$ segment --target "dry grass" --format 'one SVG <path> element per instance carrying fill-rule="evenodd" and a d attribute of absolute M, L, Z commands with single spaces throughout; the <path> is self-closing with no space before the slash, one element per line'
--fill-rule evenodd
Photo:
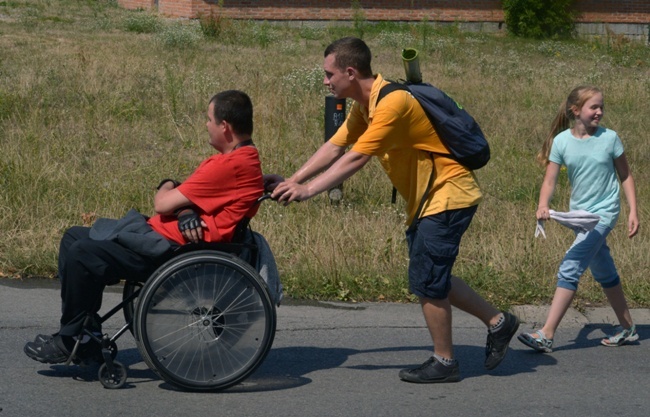
<path fill-rule="evenodd" d="M 154 187 L 164 177 L 184 178 L 212 149 L 206 144 L 205 113 L 207 100 L 217 91 L 232 88 L 248 91 L 255 105 L 255 139 L 261 153 L 265 171 L 289 175 L 323 142 L 322 50 L 333 38 L 355 34 L 353 29 L 334 26 L 326 28 L 273 26 L 261 23 L 224 21 L 217 39 L 201 38 L 197 22 L 141 20 L 154 29 L 140 33 L 132 27 L 145 14 L 120 10 L 110 2 L 34 1 L 0 2 L 0 226 L 0 272 L 9 275 L 54 275 L 58 240 L 65 228 L 75 224 L 90 224 L 95 217 L 119 217 L 132 207 L 150 214 Z M 419 47 L 424 78 L 449 92 L 477 118 L 493 146 L 493 161 L 477 173 L 486 197 L 464 241 L 456 271 L 499 306 L 548 301 L 553 293 L 555 269 L 571 240 L 571 233 L 550 223 L 547 240 L 534 240 L 534 214 L 542 173 L 533 158 L 560 102 L 575 85 L 590 82 L 604 88 L 606 104 L 605 125 L 620 132 L 637 182 L 641 222 L 648 217 L 648 140 L 647 104 L 650 100 L 650 53 L 647 47 L 621 42 L 533 42 L 419 26 L 365 25 L 365 38 L 374 52 L 374 69 L 391 78 L 404 77 L 399 55 L 402 47 Z M 349 300 L 411 300 L 405 285 L 407 259 L 401 203 L 390 205 L 390 185 L 376 162 L 344 184 L 344 202 L 333 207 L 325 195 L 287 208 L 266 203 L 253 225 L 266 236 L 274 250 L 289 296 Z M 647 282 L 649 242 L 644 231 L 632 241 L 625 238 L 625 215 L 609 240 L 632 305 L 650 305 L 650 287 Z M 603 294 L 586 276 L 577 301 L 602 302 Z M 569 205 L 566 179 L 559 185 L 553 207 L 561 211 Z"/>

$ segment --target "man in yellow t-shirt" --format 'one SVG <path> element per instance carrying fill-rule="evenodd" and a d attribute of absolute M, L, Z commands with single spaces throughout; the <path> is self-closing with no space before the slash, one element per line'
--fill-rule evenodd
<path fill-rule="evenodd" d="M 341 183 L 359 170 L 374 156 L 379 157 L 383 167 L 396 189 L 407 202 L 407 223 L 411 224 L 433 171 L 433 182 L 421 212 L 407 232 L 409 248 L 409 288 L 419 298 L 426 323 L 433 341 L 434 355 L 419 367 L 403 369 L 399 374 L 402 380 L 419 383 L 452 382 L 460 380 L 459 366 L 453 355 L 451 321 L 451 305 L 455 306 L 479 318 L 488 328 L 485 368 L 493 369 L 504 359 L 510 341 L 519 326 L 519 320 L 512 314 L 495 309 L 459 278 L 450 274 L 458 253 L 461 237 L 468 227 L 482 197 L 474 173 L 451 158 L 419 103 L 410 93 L 400 90 L 390 93 L 377 104 L 378 92 L 388 82 L 371 71 L 371 52 L 362 40 L 355 38 L 342 38 L 329 45 L 324 54 L 324 83 L 336 98 L 352 98 L 355 102 L 344 124 L 299 170 L 287 179 L 272 175 L 265 176 L 266 187 L 273 189 L 272 197 L 285 204 L 308 199 Z"/>

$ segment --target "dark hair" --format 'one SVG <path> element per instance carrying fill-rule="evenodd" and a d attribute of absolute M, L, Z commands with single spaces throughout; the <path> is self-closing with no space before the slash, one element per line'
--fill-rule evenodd
<path fill-rule="evenodd" d="M 215 95 L 210 99 L 209 103 L 214 103 L 214 117 L 217 122 L 225 121 L 229 123 L 235 133 L 245 135 L 251 135 L 253 131 L 253 105 L 248 95 L 242 91 L 236 90 L 226 90 Z"/>
<path fill-rule="evenodd" d="M 338 69 L 343 70 L 348 67 L 352 67 L 356 69 L 362 77 L 370 77 L 373 75 L 371 67 L 371 51 L 364 41 L 358 38 L 350 37 L 345 37 L 331 43 L 326 49 L 324 53 L 324 58 L 335 53 L 335 62 Z"/>

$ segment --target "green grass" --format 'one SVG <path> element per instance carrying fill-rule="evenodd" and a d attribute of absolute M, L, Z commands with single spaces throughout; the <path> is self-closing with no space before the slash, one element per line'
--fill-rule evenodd
<path fill-rule="evenodd" d="M 162 177 L 184 178 L 213 150 L 206 144 L 205 113 L 208 99 L 221 89 L 238 88 L 249 93 L 255 105 L 255 140 L 260 150 L 265 172 L 290 175 L 323 143 L 322 51 L 331 40 L 361 31 L 373 51 L 373 68 L 388 78 L 404 78 L 400 50 L 407 46 L 420 49 L 423 78 L 448 92 L 478 119 L 493 148 L 492 162 L 476 173 L 486 197 L 464 239 L 455 272 L 498 306 L 548 302 L 553 294 L 556 269 L 572 238 L 570 231 L 552 223 L 547 226 L 548 240 L 533 239 L 537 196 L 543 173 L 533 160 L 558 106 L 574 86 L 589 82 L 604 88 L 606 105 L 604 124 L 620 132 L 637 184 L 641 222 L 650 216 L 646 203 L 650 183 L 647 104 L 650 100 L 650 52 L 647 47 L 610 36 L 591 41 L 529 41 L 492 34 L 466 34 L 453 25 L 439 26 L 425 22 L 368 24 L 360 17 L 357 25 L 299 26 L 218 19 L 202 24 L 210 26 L 207 36 L 199 21 L 169 21 L 146 13 L 119 9 L 113 1 L 27 0 L 0 2 L 0 274 L 10 276 L 55 276 L 58 240 L 65 229 L 76 224 L 91 224 L 96 217 L 120 217 L 131 207 L 151 215 L 154 188 Z M 274 250 L 288 296 L 314 299 L 412 301 L 407 289 L 403 204 L 390 205 L 391 186 L 375 160 L 344 185 L 344 201 L 332 206 L 325 195 L 287 207 L 265 203 L 252 226 L 266 236 Z M 624 212 L 609 241 L 632 306 L 650 306 L 650 287 L 647 280 L 649 242 L 644 230 L 632 241 L 626 238 Z M 589 276 L 585 276 L 576 302 L 602 303 L 605 297 Z M 553 208 L 567 210 L 569 190 L 565 175 L 559 183 Z"/>

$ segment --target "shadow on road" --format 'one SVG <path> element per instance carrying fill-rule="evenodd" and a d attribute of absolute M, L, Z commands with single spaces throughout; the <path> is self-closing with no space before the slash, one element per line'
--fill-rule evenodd
<path fill-rule="evenodd" d="M 396 363 L 372 363 L 380 358 L 376 354 L 402 352 L 430 352 L 430 346 L 408 346 L 368 349 L 328 348 L 296 346 L 295 347 L 272 348 L 262 365 L 245 382 L 221 392 L 225 394 L 233 393 L 271 391 L 293 389 L 313 382 L 309 375 L 315 372 L 342 367 L 363 372 L 371 372 L 389 369 L 394 369 L 396 379 L 398 370 L 408 367 L 417 366 L 422 362 L 408 363 L 413 355 L 404 355 L 410 359 Z M 483 376 L 487 374 L 497 377 L 536 372 L 539 367 L 557 365 L 557 360 L 551 355 L 542 354 L 526 349 L 510 349 L 504 361 L 497 369 L 490 371 L 485 370 L 483 363 L 485 357 L 484 349 L 480 346 L 455 345 L 455 354 L 460 363 L 462 379 L 466 379 Z M 555 351 L 600 347 L 600 339 L 613 329 L 611 325 L 589 324 L 580 329 L 576 337 L 568 343 L 557 347 Z M 44 376 L 70 378 L 86 381 L 98 381 L 96 367 L 68 367 L 61 365 L 54 365 L 50 369 L 38 372 Z M 132 388 L 141 383 L 159 382 L 161 389 L 178 390 L 160 379 L 150 369 L 137 369 L 129 368 L 129 381 L 137 381 L 126 386 Z M 136 348 L 119 351 L 118 360 L 128 367 L 141 363 L 142 360 Z M 647 339 L 650 332 L 650 325 L 636 326 L 642 339 Z M 354 362 L 362 364 L 344 365 L 354 356 Z M 422 355 L 422 361 L 426 360 L 426 355 Z M 367 359 L 359 356 L 368 355 Z M 518 343 L 514 338 L 512 343 Z"/>
<path fill-rule="evenodd" d="M 263 363 L 250 377 L 240 384 L 223 391 L 222 393 L 262 392 L 292 389 L 311 383 L 312 379 L 306 376 L 314 372 L 342 367 L 363 372 L 372 372 L 380 370 L 394 369 L 396 379 L 398 370 L 407 367 L 416 366 L 420 363 L 401 362 L 390 364 L 371 364 L 377 358 L 377 354 L 400 352 L 421 352 L 429 350 L 430 346 L 404 346 L 363 350 L 340 348 L 299 347 L 289 347 L 272 349 Z M 504 362 L 495 370 L 489 372 L 483 367 L 484 351 L 481 347 L 460 345 L 455 347 L 456 355 L 461 365 L 462 378 L 467 379 L 484 375 L 501 376 L 532 372 L 539 366 L 553 366 L 557 361 L 550 355 L 530 354 L 526 351 L 510 350 Z M 127 366 L 129 379 L 123 388 L 133 388 L 142 383 L 159 383 L 162 389 L 175 390 L 179 389 L 161 380 L 151 369 L 135 369 L 131 367 L 142 362 L 138 350 L 134 348 L 120 351 L 116 359 Z M 59 378 L 67 378 L 87 382 L 98 382 L 97 366 L 76 366 L 54 365 L 38 373 L 44 376 Z M 351 356 L 370 355 L 370 359 L 356 358 L 356 362 L 368 362 L 367 364 L 344 366 Z M 423 356 L 422 361 L 427 358 Z"/>
<path fill-rule="evenodd" d="M 246 381 L 240 385 L 229 389 L 225 392 L 240 392 L 269 391 L 294 388 L 312 382 L 307 376 L 313 372 L 340 367 L 356 370 L 373 372 L 378 370 L 395 369 L 395 379 L 399 370 L 408 367 L 417 366 L 421 363 L 412 363 L 402 362 L 391 364 L 368 364 L 345 366 L 350 357 L 356 355 L 371 355 L 375 359 L 377 353 L 405 352 L 414 351 L 421 352 L 430 350 L 430 346 L 405 346 L 362 350 L 339 348 L 295 347 L 272 349 L 262 366 Z M 557 360 L 551 356 L 545 355 L 528 355 L 527 352 L 510 349 L 503 363 L 496 369 L 488 372 L 483 365 L 485 354 L 483 347 L 458 345 L 454 348 L 461 365 L 461 373 L 463 380 L 488 374 L 495 376 L 505 376 L 536 371 L 536 367 L 556 365 Z M 423 356 L 422 361 L 427 358 Z"/>

